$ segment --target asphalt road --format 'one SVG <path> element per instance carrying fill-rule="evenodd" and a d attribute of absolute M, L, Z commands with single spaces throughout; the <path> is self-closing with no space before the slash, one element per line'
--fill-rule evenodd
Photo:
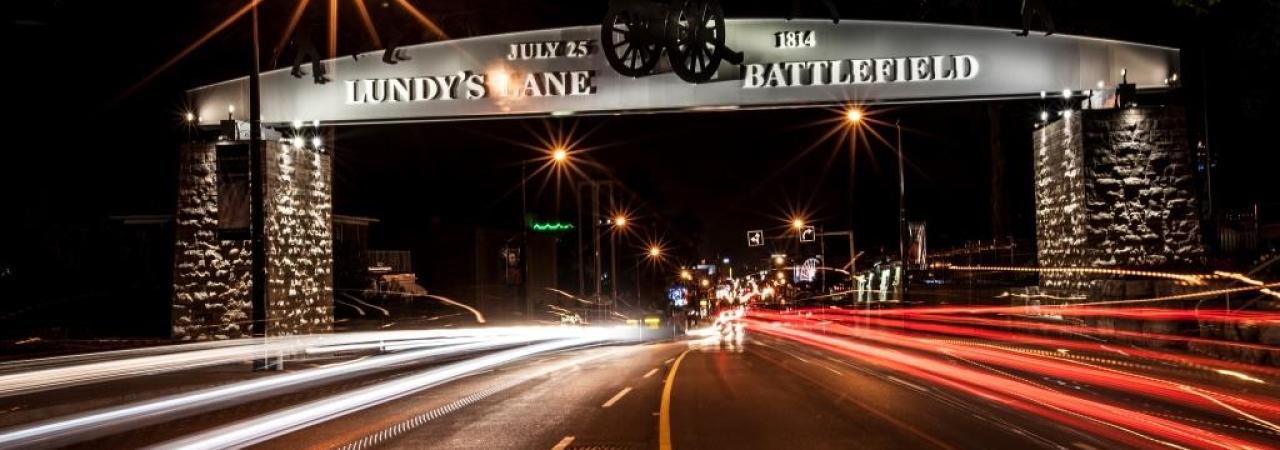
<path fill-rule="evenodd" d="M 710 340 L 591 350 L 577 353 L 606 353 L 601 357 L 486 398 L 457 411 L 373 443 L 380 448 L 414 449 L 421 448 L 460 449 L 491 448 L 522 449 L 657 449 L 661 443 L 664 386 L 668 380 L 673 380 L 667 417 L 672 448 L 683 449 L 1015 448 L 1023 449 L 1058 441 L 1079 448 L 1115 448 L 1104 443 L 1029 419 L 1019 425 L 1015 414 L 1000 414 L 988 406 L 965 403 L 953 397 L 818 351 L 765 336 L 754 336 L 739 343 Z M 322 431 L 321 446 L 353 441 L 358 436 L 375 436 L 469 391 L 463 388 L 454 395 L 432 392 L 346 418 Z M 316 441 L 316 433 L 308 430 L 263 446 L 274 448 L 303 448 Z M 542 363 L 572 357 L 568 354 Z"/>
<path fill-rule="evenodd" d="M 989 400 L 967 396 L 824 350 L 754 332 L 742 339 L 709 338 L 637 345 L 599 346 L 537 356 L 468 376 L 256 444 L 256 448 L 527 449 L 850 449 L 989 449 L 1066 448 L 1088 450 L 1122 447 L 1057 423 L 1018 413 Z M 29 395 L 13 399 L 19 409 L 0 413 L 0 427 L 126 400 L 135 400 L 249 378 L 243 367 L 223 366 L 187 373 L 155 375 Z M 391 380 L 448 362 L 406 366 L 328 385 L 136 429 L 81 443 L 76 448 L 140 448 L 212 428 L 232 425 L 274 411 Z"/>

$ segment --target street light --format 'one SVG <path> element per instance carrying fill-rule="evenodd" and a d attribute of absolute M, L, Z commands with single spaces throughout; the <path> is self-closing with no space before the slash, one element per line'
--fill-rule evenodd
<path fill-rule="evenodd" d="M 553 162 L 559 164 L 563 163 L 567 161 L 569 155 L 567 150 L 563 148 L 557 148 L 553 150 L 551 156 Z"/>
<path fill-rule="evenodd" d="M 651 258 L 657 258 L 661 257 L 662 252 L 660 247 L 655 246 L 651 246 L 648 250 L 648 256 Z"/>
<path fill-rule="evenodd" d="M 626 227 L 628 220 L 626 216 L 622 215 L 618 215 L 614 217 L 612 224 L 616 227 L 621 228 Z"/>
<path fill-rule="evenodd" d="M 799 231 L 804 229 L 806 225 L 805 221 L 801 218 L 796 218 L 792 220 L 792 226 L 795 230 Z"/>
<path fill-rule="evenodd" d="M 860 109 L 856 108 L 850 108 L 846 113 L 846 120 L 851 124 L 856 125 L 861 123 L 864 117 L 863 113 Z"/>

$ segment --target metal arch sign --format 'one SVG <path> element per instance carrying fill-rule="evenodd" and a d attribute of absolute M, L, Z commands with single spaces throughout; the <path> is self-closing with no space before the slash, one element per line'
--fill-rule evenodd
<path fill-rule="evenodd" d="M 1178 49 L 1068 35 L 1017 37 L 1014 30 L 924 23 L 861 21 L 738 19 L 727 21 L 727 45 L 747 55 L 742 66 L 723 64 L 711 82 L 696 85 L 683 82 L 662 62 L 652 75 L 632 79 L 613 72 L 600 49 L 600 26 L 579 26 L 476 37 L 404 47 L 411 60 L 388 66 L 373 54 L 326 61 L 331 82 L 321 85 L 291 76 L 287 68 L 262 74 L 262 121 L 280 124 L 301 120 L 334 124 L 663 111 L 709 110 L 817 105 L 928 102 L 1037 97 L 1043 92 L 1081 91 L 1119 84 L 1122 69 L 1140 89 L 1163 89 L 1168 79 L 1180 72 Z M 248 78 L 240 78 L 187 91 L 200 123 L 209 126 L 229 117 L 245 121 L 248 110 Z"/>

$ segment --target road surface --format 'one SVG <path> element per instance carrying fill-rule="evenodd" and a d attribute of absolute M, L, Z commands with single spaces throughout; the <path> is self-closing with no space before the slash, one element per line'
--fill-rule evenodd
<path fill-rule="evenodd" d="M 494 365 L 416 390 L 273 431 L 267 437 L 235 444 L 274 449 L 324 448 L 449 449 L 787 449 L 899 449 L 903 448 L 984 449 L 1066 448 L 1087 450 L 1132 447 L 1134 442 L 1114 441 L 1063 421 L 1052 420 L 1014 408 L 997 398 L 974 395 L 840 352 L 771 334 L 749 331 L 737 337 L 714 334 L 674 341 L 594 343 L 539 353 Z M 109 426 L 97 435 L 40 444 L 76 448 L 199 448 L 201 443 L 290 415 L 345 401 L 342 396 L 508 351 L 514 346 L 421 361 L 410 361 L 292 391 L 272 392 L 238 402 L 212 406 L 170 419 L 161 417 L 139 425 Z M 338 356 L 288 364 L 285 372 L 252 372 L 242 363 L 216 365 L 23 393 L 3 398 L 0 434 L 88 411 L 196 393 L 206 389 L 337 367 L 356 367 L 378 356 Z M 1207 429 L 1255 442 L 1280 442 L 1272 429 L 1242 426 L 1199 413 L 1171 411 L 1163 415 L 1195 420 Z M 1125 398 L 1048 379 L 1041 382 L 1086 397 Z M 1136 406 L 1151 411 L 1168 407 L 1135 401 Z"/>

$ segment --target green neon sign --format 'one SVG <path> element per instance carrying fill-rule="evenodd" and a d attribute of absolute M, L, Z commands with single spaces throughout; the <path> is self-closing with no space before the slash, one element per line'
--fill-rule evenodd
<path fill-rule="evenodd" d="M 561 232 L 573 230 L 575 227 L 572 223 L 552 222 L 534 222 L 529 225 L 533 231 L 540 232 Z"/>

